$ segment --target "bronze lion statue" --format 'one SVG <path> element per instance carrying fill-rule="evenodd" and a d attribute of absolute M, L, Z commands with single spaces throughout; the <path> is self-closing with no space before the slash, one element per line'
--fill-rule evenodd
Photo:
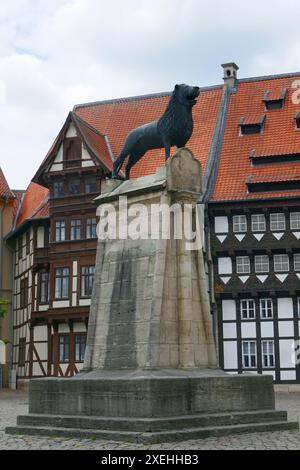
<path fill-rule="evenodd" d="M 173 145 L 179 148 L 184 147 L 192 135 L 193 129 L 192 107 L 196 104 L 196 99 L 199 95 L 200 91 L 199 87 L 195 87 L 184 84 L 177 85 L 175 87 L 165 112 L 161 118 L 157 120 L 139 127 L 130 132 L 120 153 L 114 164 L 111 178 L 117 178 L 126 157 L 129 156 L 125 171 L 125 178 L 129 179 L 131 169 L 145 154 L 149 150 L 163 148 L 165 149 L 165 155 L 166 159 L 170 157 L 170 150 Z"/>

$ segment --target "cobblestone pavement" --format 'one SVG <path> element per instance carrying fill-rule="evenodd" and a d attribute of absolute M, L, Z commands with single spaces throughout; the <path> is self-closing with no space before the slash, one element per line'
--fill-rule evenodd
<path fill-rule="evenodd" d="M 115 442 L 95 440 L 35 437 L 29 436 L 11 436 L 4 433 L 5 427 L 9 425 L 15 425 L 17 415 L 27 413 L 28 395 L 23 392 L 8 392 L 0 391 L 0 450 L 85 450 L 129 450 L 146 449 L 144 445 L 138 444 L 119 443 Z M 273 450 L 279 449 L 286 450 L 300 450 L 300 431 L 282 431 L 284 432 L 260 433 L 237 435 L 201 440 L 188 441 L 180 443 L 152 445 L 147 447 L 150 450 L 223 450 L 227 450 L 231 449 L 240 450 L 252 450 L 256 449 L 260 450 L 264 449 Z M 296 420 L 300 421 L 300 393 L 293 393 L 289 394 L 277 394 L 276 399 L 278 410 L 288 410 L 290 420 Z"/>

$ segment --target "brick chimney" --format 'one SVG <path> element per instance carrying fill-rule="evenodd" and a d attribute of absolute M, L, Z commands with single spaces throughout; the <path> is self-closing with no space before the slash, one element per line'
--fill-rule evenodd
<path fill-rule="evenodd" d="M 225 83 L 230 88 L 235 88 L 237 80 L 237 72 L 240 68 L 233 62 L 229 63 L 222 64 L 222 66 L 224 71 L 224 75 L 223 79 Z"/>

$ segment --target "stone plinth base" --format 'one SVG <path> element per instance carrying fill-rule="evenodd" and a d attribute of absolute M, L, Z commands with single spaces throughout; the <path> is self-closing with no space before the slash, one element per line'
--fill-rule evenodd
<path fill-rule="evenodd" d="M 18 426 L 11 428 L 7 428 L 5 432 L 45 435 L 88 437 L 97 437 L 103 439 L 150 443 L 201 438 L 216 435 L 235 433 L 298 428 L 298 423 L 287 422 L 287 413 L 275 411 L 275 404 L 272 377 L 266 376 L 230 376 L 218 370 L 188 371 L 162 370 L 158 371 L 107 372 L 101 371 L 86 373 L 70 379 L 43 379 L 30 381 L 29 415 L 18 417 Z"/>

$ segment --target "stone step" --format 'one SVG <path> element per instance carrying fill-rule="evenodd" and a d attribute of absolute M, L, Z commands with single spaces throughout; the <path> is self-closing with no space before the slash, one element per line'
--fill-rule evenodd
<path fill-rule="evenodd" d="M 95 417 L 69 416 L 62 416 L 35 414 L 31 414 L 23 416 L 18 416 L 17 423 L 20 426 L 30 426 L 81 429 L 91 429 L 108 431 L 113 430 L 141 432 L 161 432 L 167 430 L 211 427 L 228 426 L 244 424 L 272 422 L 280 421 L 283 422 L 287 420 L 287 415 L 286 411 L 265 410 L 253 412 L 240 412 L 199 415 L 182 416 L 162 418 L 117 418 Z"/>
<path fill-rule="evenodd" d="M 6 433 L 10 434 L 19 435 L 23 434 L 39 436 L 46 436 L 72 438 L 84 438 L 131 442 L 134 443 L 153 444 L 157 443 L 203 439 L 211 437 L 222 436 L 245 433 L 262 432 L 268 432 L 288 430 L 299 430 L 299 422 L 278 421 L 274 422 L 252 423 L 239 425 L 195 428 L 180 430 L 167 430 L 162 432 L 140 433 L 137 432 L 87 429 L 61 428 L 29 426 L 19 426 L 6 428 Z"/>

